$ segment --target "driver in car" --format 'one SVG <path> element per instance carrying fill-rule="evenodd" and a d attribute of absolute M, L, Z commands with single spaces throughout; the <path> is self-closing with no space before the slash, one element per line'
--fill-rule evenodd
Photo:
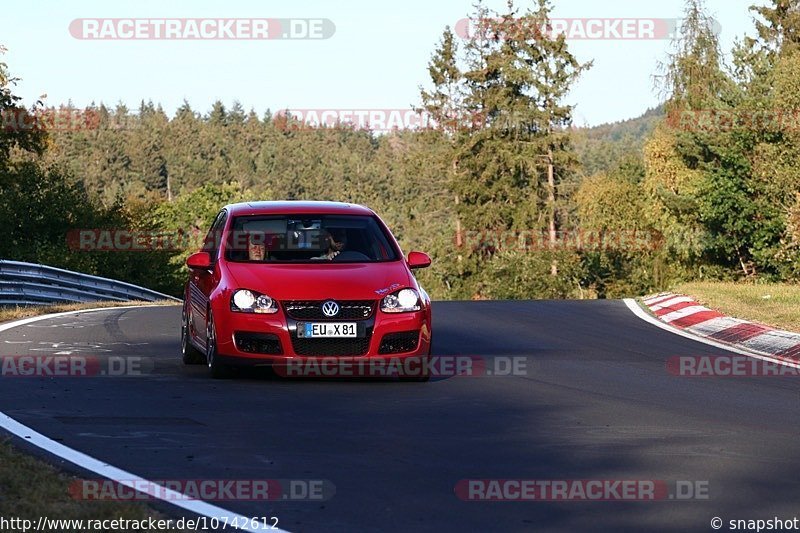
<path fill-rule="evenodd" d="M 332 260 L 344 250 L 346 243 L 346 236 L 344 231 L 340 230 L 326 230 L 321 233 L 321 239 L 324 246 L 326 246 L 326 251 L 323 255 L 311 258 L 313 260 Z"/>

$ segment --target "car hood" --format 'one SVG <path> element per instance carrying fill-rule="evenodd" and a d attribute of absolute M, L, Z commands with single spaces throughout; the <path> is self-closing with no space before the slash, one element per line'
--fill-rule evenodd
<path fill-rule="evenodd" d="M 227 263 L 227 267 L 238 288 L 245 288 L 267 294 L 277 300 L 301 300 L 344 299 L 357 300 L 378 299 L 395 290 L 412 285 L 413 282 L 404 261 L 382 263 L 322 264 L 286 264 L 280 265 L 233 263 Z"/>

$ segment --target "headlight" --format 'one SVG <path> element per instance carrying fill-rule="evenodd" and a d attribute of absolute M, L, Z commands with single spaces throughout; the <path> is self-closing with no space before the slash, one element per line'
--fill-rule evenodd
<path fill-rule="evenodd" d="M 278 311 L 277 303 L 269 296 L 245 289 L 239 289 L 234 292 L 231 301 L 231 311 L 241 312 L 265 314 L 272 314 Z"/>
<path fill-rule="evenodd" d="M 381 303 L 381 311 L 389 313 L 396 313 L 420 311 L 420 297 L 416 290 L 412 289 L 403 289 L 395 293 L 386 296 Z"/>

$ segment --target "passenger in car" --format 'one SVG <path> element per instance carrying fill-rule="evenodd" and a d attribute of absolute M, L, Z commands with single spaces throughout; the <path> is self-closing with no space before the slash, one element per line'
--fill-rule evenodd
<path fill-rule="evenodd" d="M 248 257 L 250 261 L 262 261 L 266 260 L 266 247 L 263 234 L 261 235 L 253 233 L 248 235 Z"/>

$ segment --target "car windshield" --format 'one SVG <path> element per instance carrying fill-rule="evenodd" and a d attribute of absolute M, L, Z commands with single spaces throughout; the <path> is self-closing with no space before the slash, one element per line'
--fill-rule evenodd
<path fill-rule="evenodd" d="M 237 262 L 268 263 L 352 263 L 392 261 L 397 259 L 397 255 L 389 239 L 375 219 L 370 216 L 256 215 L 234 217 L 227 240 L 226 260 Z"/>

